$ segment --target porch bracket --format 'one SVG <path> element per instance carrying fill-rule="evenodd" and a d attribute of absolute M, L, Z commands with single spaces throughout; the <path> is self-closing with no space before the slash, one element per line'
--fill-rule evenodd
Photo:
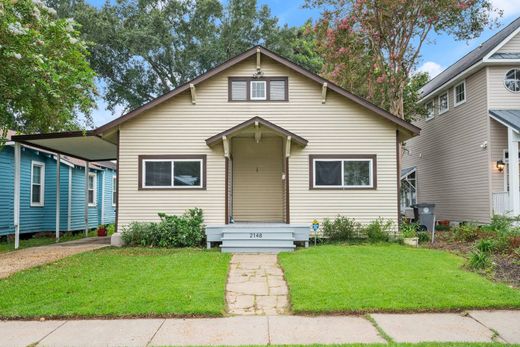
<path fill-rule="evenodd" d="M 197 100 L 196 88 L 194 84 L 190 84 L 190 88 L 192 101 L 192 104 L 195 105 Z"/>
<path fill-rule="evenodd" d="M 224 157 L 230 159 L 229 144 L 229 140 L 228 142 L 227 136 L 222 136 L 222 139 L 224 151 Z"/>
<path fill-rule="evenodd" d="M 326 102 L 327 92 L 328 86 L 327 82 L 324 82 L 322 88 L 322 104 L 325 104 Z"/>
<path fill-rule="evenodd" d="M 258 121 L 256 121 L 255 124 L 255 139 L 256 143 L 259 143 L 261 139 L 262 133 L 261 135 L 260 125 Z"/>
<path fill-rule="evenodd" d="M 291 149 L 291 136 L 288 136 L 286 142 L 286 151 L 285 155 L 287 159 L 288 158 L 290 157 Z"/>

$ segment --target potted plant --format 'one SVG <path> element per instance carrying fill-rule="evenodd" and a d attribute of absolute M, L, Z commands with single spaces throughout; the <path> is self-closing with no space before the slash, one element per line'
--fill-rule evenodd
<path fill-rule="evenodd" d="M 102 224 L 103 225 L 99 225 L 97 229 L 97 236 L 99 237 L 103 237 L 107 236 L 107 231 L 106 226 Z"/>
<path fill-rule="evenodd" d="M 415 247 L 417 247 L 419 243 L 419 239 L 417 235 L 418 224 L 414 223 L 403 223 L 401 226 L 401 233 L 403 237 L 403 240 L 404 244 L 409 245 Z"/>

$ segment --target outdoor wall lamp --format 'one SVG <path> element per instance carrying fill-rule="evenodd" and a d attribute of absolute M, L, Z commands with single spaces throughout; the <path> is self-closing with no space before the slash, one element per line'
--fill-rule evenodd
<path fill-rule="evenodd" d="M 503 172 L 504 168 L 505 168 L 505 164 L 503 160 L 499 160 L 496 162 L 496 166 L 499 172 Z"/>

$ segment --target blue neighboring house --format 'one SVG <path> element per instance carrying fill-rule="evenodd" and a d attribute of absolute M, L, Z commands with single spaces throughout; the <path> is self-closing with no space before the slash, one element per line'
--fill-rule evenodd
<path fill-rule="evenodd" d="M 21 151 L 20 198 L 20 233 L 51 232 L 56 231 L 56 154 L 31 147 L 22 145 Z M 61 232 L 80 230 L 85 230 L 85 165 L 84 161 L 61 155 L 60 172 L 60 228 Z M 110 224 L 115 222 L 116 198 L 116 164 L 112 162 L 94 162 L 89 164 L 88 188 L 88 220 L 89 228 L 95 228 L 101 224 Z M 0 149 L 0 236 L 14 233 L 14 146 L 10 139 L 14 132 L 8 132 L 6 145 Z"/>

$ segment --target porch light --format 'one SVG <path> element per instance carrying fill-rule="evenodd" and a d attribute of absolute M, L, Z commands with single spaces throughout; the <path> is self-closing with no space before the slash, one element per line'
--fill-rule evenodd
<path fill-rule="evenodd" d="M 505 168 L 505 164 L 503 160 L 499 160 L 496 162 L 496 166 L 499 172 L 503 172 L 504 168 Z"/>

